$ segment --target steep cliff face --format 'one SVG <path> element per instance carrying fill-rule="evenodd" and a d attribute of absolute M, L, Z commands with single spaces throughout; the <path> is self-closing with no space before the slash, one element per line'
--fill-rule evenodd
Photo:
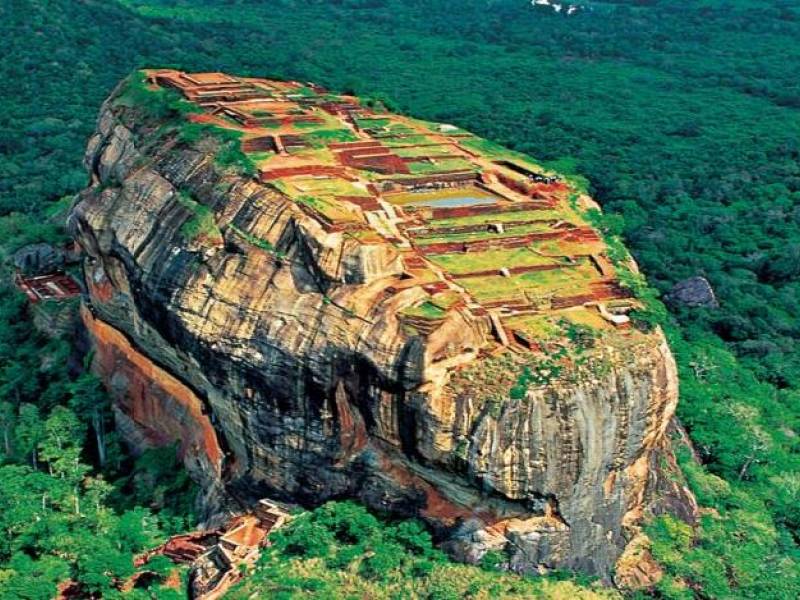
<path fill-rule="evenodd" d="M 176 442 L 188 467 L 205 489 L 208 514 L 267 495 L 314 505 L 335 497 L 356 497 L 374 507 L 428 519 L 452 554 L 475 561 L 490 549 L 505 550 L 514 569 L 573 568 L 607 576 L 632 537 L 658 485 L 657 457 L 668 450 L 665 434 L 677 401 L 676 370 L 661 332 L 612 332 L 559 364 L 558 372 L 531 382 L 512 400 L 507 397 L 522 371 L 534 364 L 524 353 L 497 342 L 496 323 L 476 310 L 450 310 L 426 333 L 408 327 L 401 314 L 428 296 L 420 286 L 403 287 L 408 262 L 391 243 L 361 244 L 355 235 L 331 230 L 280 189 L 218 165 L 218 142 L 209 137 L 187 144 L 113 98 L 104 105 L 85 158 L 93 184 L 82 193 L 69 219 L 73 233 L 85 252 L 85 277 L 90 297 L 83 317 L 98 347 L 96 366 L 115 398 L 118 422 L 128 441 L 136 447 Z M 199 234 L 186 224 L 197 218 L 194 203 L 207 207 L 214 221 Z"/>

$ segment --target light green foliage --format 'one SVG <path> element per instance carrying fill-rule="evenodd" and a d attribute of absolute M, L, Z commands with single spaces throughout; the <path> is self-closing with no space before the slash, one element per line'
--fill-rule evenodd
<path fill-rule="evenodd" d="M 183 99 L 177 91 L 162 88 L 152 89 L 147 86 L 144 73 L 136 71 L 130 75 L 121 92 L 115 100 L 115 104 L 140 111 L 149 118 L 155 121 L 167 121 L 195 113 L 203 112 L 201 108 L 194 104 Z"/>
<path fill-rule="evenodd" d="M 348 129 L 320 129 L 303 134 L 304 139 L 316 147 L 321 147 L 331 143 L 350 142 L 358 139 L 353 132 Z"/>
<path fill-rule="evenodd" d="M 461 158 L 451 158 L 449 159 L 442 159 L 419 161 L 408 163 L 410 172 L 417 175 L 426 174 L 444 173 L 454 171 L 461 171 L 474 170 L 473 164 Z"/>
<path fill-rule="evenodd" d="M 237 234 L 241 236 L 249 243 L 265 251 L 277 254 L 273 245 L 268 241 L 252 235 L 242 230 L 231 224 L 230 226 Z"/>
<path fill-rule="evenodd" d="M 368 580 L 384 580 L 407 576 L 414 577 L 430 572 L 434 563 L 445 561 L 444 555 L 433 548 L 430 534 L 417 522 L 409 521 L 393 526 L 386 526 L 362 507 L 352 502 L 330 503 L 314 511 L 300 516 L 288 528 L 273 535 L 272 540 L 275 551 L 289 556 L 321 558 L 333 568 L 351 570 Z"/>
<path fill-rule="evenodd" d="M 429 319 L 442 319 L 446 314 L 445 310 L 430 301 L 426 301 L 417 306 L 407 308 L 403 310 L 403 314 L 407 316 L 424 318 Z"/>
<path fill-rule="evenodd" d="M 307 205 L 318 210 L 324 210 L 325 203 L 320 199 L 310 195 L 301 195 L 296 198 L 297 202 Z"/>
<path fill-rule="evenodd" d="M 201 236 L 209 240 L 220 240 L 222 237 L 221 231 L 217 225 L 213 211 L 193 198 L 188 193 L 182 192 L 178 196 L 179 203 L 189 210 L 191 214 L 190 218 L 181 226 L 181 232 L 186 239 L 190 241 L 198 238 Z"/>
<path fill-rule="evenodd" d="M 114 480 L 125 463 L 111 423 L 108 398 L 96 378 L 85 372 L 76 376 L 68 368 L 73 350 L 67 340 L 46 338 L 32 326 L 26 303 L 19 293 L 0 282 L 0 532 L 0 600 L 54 598 L 57 585 L 70 579 L 76 582 L 85 596 L 95 593 L 109 598 L 119 596 L 118 584 L 135 571 L 132 556 L 163 541 L 166 532 L 193 526 L 192 502 L 194 489 L 175 459 L 158 461 L 164 471 L 144 483 L 138 467 L 130 475 L 140 486 Z M 162 594 L 163 576 L 141 593 Z"/>
<path fill-rule="evenodd" d="M 101 480 L 87 475 L 90 467 L 75 459 L 75 444 L 65 433 L 74 433 L 76 417 L 56 408 L 46 422 L 47 435 L 42 442 L 42 455 L 53 475 L 22 465 L 0 465 L 0 525 L 5 533 L 0 549 L 0 579 L 7 578 L 6 585 L 0 586 L 0 598 L 53 598 L 56 584 L 70 577 L 81 583 L 87 591 L 99 592 L 112 589 L 117 579 L 134 573 L 132 554 L 157 543 L 159 533 L 148 510 L 141 509 L 117 515 L 106 507 L 105 499 L 110 487 Z M 62 456 L 56 457 L 47 451 L 51 447 L 62 446 Z M 55 428 L 62 425 L 67 427 L 59 434 L 55 434 Z"/>
<path fill-rule="evenodd" d="M 227 594 L 233 600 L 263 598 L 327 598 L 334 599 L 357 598 L 385 599 L 394 598 L 430 599 L 493 598 L 617 598 L 615 593 L 602 589 L 587 580 L 580 585 L 548 578 L 529 579 L 498 572 L 496 567 L 503 562 L 502 555 L 494 554 L 486 558 L 485 568 L 454 564 L 435 548 L 427 530 L 418 521 L 387 522 L 376 517 L 359 505 L 351 502 L 331 502 L 313 511 L 300 514 L 286 527 L 270 535 L 272 544 L 262 555 L 253 574 Z"/>

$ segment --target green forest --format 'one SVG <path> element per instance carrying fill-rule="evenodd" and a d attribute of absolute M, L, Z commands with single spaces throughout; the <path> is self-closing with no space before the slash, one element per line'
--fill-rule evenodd
<path fill-rule="evenodd" d="M 662 598 L 800 598 L 800 106 L 800 7 L 792 0 L 592 0 L 572 16 L 520 0 L 5 0 L 0 6 L 3 55 L 0 59 L 0 258 L 0 525 L 0 598 L 51 598 L 59 581 L 76 580 L 86 592 L 107 597 L 182 598 L 165 584 L 169 567 L 147 587 L 123 592 L 117 583 L 134 572 L 132 556 L 193 525 L 193 483 L 179 470 L 169 449 L 132 460 L 117 439 L 107 398 L 84 366 L 89 357 L 79 340 L 36 333 L 27 303 L 13 285 L 9 260 L 14 250 L 34 241 L 64 242 L 63 220 L 72 196 L 87 183 L 82 157 L 101 103 L 120 80 L 136 68 L 151 66 L 223 71 L 317 82 L 334 90 L 375 98 L 394 110 L 456 125 L 545 161 L 548 166 L 584 180 L 605 211 L 621 217 L 623 237 L 652 286 L 663 293 L 688 276 L 705 276 L 716 292 L 719 308 L 671 306 L 664 322 L 681 374 L 679 417 L 697 453 L 680 444 L 678 455 L 686 479 L 704 510 L 696 537 L 680 522 L 664 516 L 648 525 L 654 554 L 667 573 L 652 594 Z M 498 585 L 496 596 L 572 594 L 560 586 L 595 587 L 577 574 L 558 574 L 535 582 L 498 574 L 490 563 L 464 573 L 438 553 L 419 527 L 382 521 L 346 503 L 316 510 L 286 532 L 263 560 L 255 579 L 232 597 L 362 597 L 383 577 L 390 577 L 399 597 L 475 597 L 481 586 Z M 392 563 L 357 565 L 359 581 L 343 581 L 329 570 L 347 566 L 364 543 Z M 344 550 L 335 531 L 350 518 L 363 527 Z M 318 546 L 303 546 L 300 528 L 322 540 Z M 409 587 L 419 568 L 418 588 Z"/>

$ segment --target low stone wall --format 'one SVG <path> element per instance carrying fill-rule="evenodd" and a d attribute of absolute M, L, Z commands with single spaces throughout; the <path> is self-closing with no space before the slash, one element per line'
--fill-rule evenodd
<path fill-rule="evenodd" d="M 569 231 L 552 231 L 500 238 L 492 238 L 483 240 L 451 242 L 438 242 L 417 245 L 420 251 L 427 255 L 454 253 L 479 252 L 495 249 L 513 249 L 527 246 L 534 242 L 555 239 L 566 239 Z"/>
<path fill-rule="evenodd" d="M 504 204 L 498 204 L 456 207 L 445 207 L 428 209 L 430 211 L 432 219 L 440 219 L 500 214 L 523 211 L 545 210 L 551 208 L 539 202 L 529 201 L 531 202 L 519 202 Z"/>
<path fill-rule="evenodd" d="M 510 275 L 515 275 L 533 272 L 556 270 L 563 268 L 561 264 L 546 264 L 542 265 L 535 265 L 511 267 L 505 267 Z M 494 276 L 499 274 L 501 269 L 489 269 L 454 275 L 453 276 L 456 280 L 479 277 Z"/>
<path fill-rule="evenodd" d="M 266 182 L 283 178 L 297 176 L 323 176 L 340 177 L 349 180 L 353 180 L 342 167 L 317 165 L 310 165 L 306 166 L 277 168 L 260 171 L 259 177 L 262 182 Z"/>

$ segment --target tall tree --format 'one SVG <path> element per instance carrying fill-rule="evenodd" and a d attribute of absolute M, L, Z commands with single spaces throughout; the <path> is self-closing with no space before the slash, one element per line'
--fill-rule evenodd
<path fill-rule="evenodd" d="M 29 458 L 34 469 L 38 469 L 38 461 L 39 443 L 43 439 L 45 431 L 44 424 L 37 406 L 28 403 L 20 405 L 19 415 L 15 429 L 16 450 L 24 457 Z"/>
<path fill-rule="evenodd" d="M 82 444 L 85 433 L 84 427 L 75 414 L 66 407 L 58 406 L 52 410 L 44 425 L 44 436 L 39 443 L 40 457 L 47 463 L 50 474 L 63 480 L 72 487 L 72 497 L 75 514 L 80 514 L 80 501 L 81 497 L 80 488 L 84 477 L 91 471 L 91 467 L 81 462 Z"/>
<path fill-rule="evenodd" d="M 107 423 L 110 417 L 110 405 L 108 397 L 98 378 L 89 372 L 85 372 L 69 385 L 70 400 L 69 405 L 77 416 L 89 424 L 94 435 L 98 460 L 100 467 L 105 466 L 107 459 L 107 452 L 106 437 Z"/>
<path fill-rule="evenodd" d="M 0 434 L 2 437 L 3 452 L 7 458 L 13 457 L 13 448 L 12 441 L 16 420 L 16 416 L 14 406 L 8 402 L 0 402 Z"/>

